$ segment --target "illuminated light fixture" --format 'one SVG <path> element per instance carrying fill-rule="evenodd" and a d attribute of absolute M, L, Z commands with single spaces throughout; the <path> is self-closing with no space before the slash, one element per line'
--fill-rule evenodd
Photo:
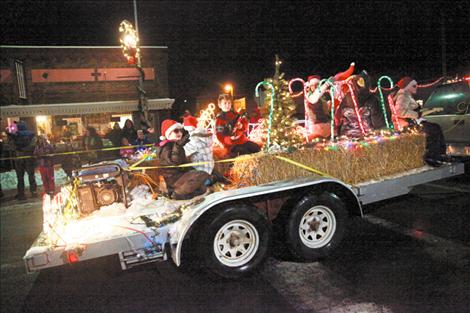
<path fill-rule="evenodd" d="M 79 262 L 79 258 L 77 252 L 75 250 L 71 250 L 64 253 L 66 253 L 68 263 L 70 264 Z"/>
<path fill-rule="evenodd" d="M 228 83 L 228 85 L 227 83 L 224 87 L 224 91 L 229 94 L 233 97 L 233 85 Z"/>
<path fill-rule="evenodd" d="M 35 118 L 37 123 L 45 123 L 47 120 L 47 116 L 36 116 L 36 118 Z"/>
<path fill-rule="evenodd" d="M 123 53 L 127 60 L 129 64 L 135 64 L 137 59 L 140 57 L 140 48 L 139 39 L 137 33 L 132 24 L 129 21 L 125 20 L 121 22 L 119 27 L 120 37 L 120 42 Z"/>

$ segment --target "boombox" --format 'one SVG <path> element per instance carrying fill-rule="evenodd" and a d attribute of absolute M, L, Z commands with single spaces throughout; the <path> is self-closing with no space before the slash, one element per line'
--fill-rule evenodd
<path fill-rule="evenodd" d="M 117 202 L 125 203 L 123 204 L 128 207 L 126 191 L 126 186 L 128 179 L 127 174 L 118 164 L 110 163 L 102 163 L 89 166 L 83 167 L 76 173 L 76 177 L 79 183 L 77 188 L 78 206 L 81 214 L 85 215 L 89 214 L 103 206 L 107 206 Z"/>

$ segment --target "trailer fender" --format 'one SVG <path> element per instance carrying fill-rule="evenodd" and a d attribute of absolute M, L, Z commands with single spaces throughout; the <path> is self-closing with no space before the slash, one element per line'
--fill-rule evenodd
<path fill-rule="evenodd" d="M 201 216 L 210 209 L 227 202 L 244 199 L 256 196 L 279 192 L 289 190 L 304 188 L 311 186 L 320 187 L 319 185 L 325 184 L 325 188 L 330 189 L 334 186 L 343 191 L 345 196 L 349 199 L 352 214 L 362 216 L 362 210 L 361 205 L 357 196 L 350 186 L 338 180 L 332 178 L 318 177 L 306 177 L 297 179 L 279 182 L 219 192 L 208 195 L 204 201 L 198 204 L 193 208 L 185 212 L 178 222 L 173 225 L 170 238 L 171 255 L 176 266 L 181 266 L 181 258 L 183 241 L 191 228 Z"/>

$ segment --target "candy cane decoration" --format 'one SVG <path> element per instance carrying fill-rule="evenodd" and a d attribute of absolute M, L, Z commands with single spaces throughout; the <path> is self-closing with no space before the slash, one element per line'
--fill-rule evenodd
<path fill-rule="evenodd" d="M 292 98 L 298 97 L 299 96 L 303 94 L 304 96 L 304 108 L 305 114 L 304 118 L 305 122 L 304 127 L 305 125 L 305 130 L 304 134 L 307 141 L 308 141 L 309 129 L 309 120 L 307 114 L 308 107 L 308 103 L 309 103 L 307 98 L 308 92 L 309 84 L 302 79 L 300 78 L 294 78 L 289 81 L 289 94 L 290 92 Z M 302 83 L 303 89 L 303 90 L 295 94 L 294 93 L 292 89 L 292 85 L 296 82 L 298 82 Z"/>
<path fill-rule="evenodd" d="M 361 116 L 360 117 L 358 102 L 357 104 L 357 99 L 353 89 L 352 82 L 348 83 L 348 87 L 350 91 L 352 100 L 353 100 L 354 108 L 359 124 L 362 134 L 365 135 L 365 132 Z"/>
<path fill-rule="evenodd" d="M 393 87 L 393 82 L 391 78 L 387 76 L 383 76 L 378 79 L 377 85 L 378 91 L 379 89 L 381 107 L 382 109 L 387 128 L 392 129 L 394 128 L 392 123 L 391 127 L 389 123 L 388 121 L 385 106 L 384 99 L 381 86 L 381 80 L 383 79 L 387 79 L 389 82 L 392 89 Z M 394 108 L 392 110 L 392 106 L 390 102 L 389 105 L 392 111 Z"/>
<path fill-rule="evenodd" d="M 306 86 L 306 82 L 303 79 L 299 78 L 294 78 L 289 81 L 289 86 L 288 84 L 289 89 L 289 93 L 290 93 L 292 98 L 298 97 L 299 96 L 303 94 L 305 95 Z M 292 91 L 292 86 L 295 82 L 299 82 L 302 83 L 303 89 L 304 90 L 300 91 L 299 92 L 294 94 L 293 89 Z"/>
<path fill-rule="evenodd" d="M 329 79 L 325 79 L 321 80 L 317 88 L 320 92 L 322 84 L 327 83 L 331 85 L 330 90 L 329 90 L 331 102 L 330 117 L 330 141 L 334 142 L 335 141 L 334 132 L 334 109 L 335 90 L 334 83 Z"/>
<path fill-rule="evenodd" d="M 256 97 L 259 97 L 259 87 L 263 85 L 267 86 L 271 89 L 272 93 L 270 103 L 270 110 L 268 123 L 267 140 L 266 151 L 269 151 L 270 143 L 271 132 L 272 126 L 272 121 L 274 106 L 275 87 L 271 83 L 263 81 L 263 82 L 258 83 L 255 88 L 255 93 Z"/>

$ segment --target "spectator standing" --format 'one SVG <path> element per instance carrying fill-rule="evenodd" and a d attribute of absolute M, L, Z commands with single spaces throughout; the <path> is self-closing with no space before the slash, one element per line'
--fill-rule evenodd
<path fill-rule="evenodd" d="M 128 118 L 125 122 L 123 129 L 122 128 L 121 138 L 124 137 L 129 138 L 127 139 L 131 142 L 134 142 L 137 138 L 137 132 L 132 121 L 129 119 Z"/>
<path fill-rule="evenodd" d="M 51 154 L 54 152 L 54 148 L 47 139 L 47 138 L 43 136 L 39 136 L 35 147 L 34 154 L 38 160 L 41 177 L 43 184 L 43 191 L 49 195 L 53 195 L 55 191 L 54 172 L 54 164 L 52 156 L 47 156 L 47 154 Z"/>
<path fill-rule="evenodd" d="M 36 140 L 35 134 L 29 131 L 24 121 L 19 121 L 17 124 L 17 131 L 14 133 L 8 133 L 8 135 L 11 139 L 14 146 L 16 159 L 15 160 L 15 169 L 17 177 L 17 195 L 14 197 L 19 200 L 23 200 L 26 199 L 24 191 L 25 191 L 24 176 L 26 171 L 28 176 L 30 191 L 33 197 L 37 197 L 37 187 L 35 179 L 35 171 L 36 161 L 33 156 Z"/>
<path fill-rule="evenodd" d="M 100 154 L 99 151 L 92 151 L 94 150 L 101 149 L 103 148 L 103 144 L 102 140 L 97 133 L 95 128 L 91 127 L 87 127 L 85 135 L 83 139 L 83 146 L 86 151 L 91 151 L 89 152 L 84 154 L 84 160 L 89 162 L 90 163 L 96 161 L 100 158 Z"/>
<path fill-rule="evenodd" d="M 106 138 L 109 139 L 114 147 L 119 147 L 121 143 L 122 135 L 122 130 L 118 123 L 117 122 L 113 125 L 113 129 L 108 133 L 107 132 Z"/>

